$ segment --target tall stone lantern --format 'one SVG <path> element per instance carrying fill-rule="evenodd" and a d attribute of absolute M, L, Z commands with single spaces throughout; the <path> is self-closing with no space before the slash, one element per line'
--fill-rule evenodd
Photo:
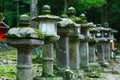
<path fill-rule="evenodd" d="M 73 25 L 74 29 L 74 33 L 70 36 L 70 65 L 71 69 L 76 70 L 80 69 L 80 51 L 79 53 L 80 40 L 84 39 L 84 37 L 81 33 L 81 24 L 77 23 L 82 20 L 80 18 L 75 16 L 76 12 L 75 8 L 74 7 L 70 7 L 70 9 L 69 7 L 67 13 L 69 17 L 72 21 L 75 21 L 73 22 L 77 25 Z"/>
<path fill-rule="evenodd" d="M 92 22 L 87 22 L 87 16 L 86 18 L 85 14 L 81 14 L 80 19 L 81 17 L 81 23 L 80 21 L 81 25 L 81 34 L 85 36 L 85 37 L 82 41 L 81 39 L 80 46 L 80 52 L 81 64 L 80 62 L 81 67 L 87 68 L 89 65 L 89 43 L 87 42 L 89 42 L 91 38 L 89 28 L 93 27 L 94 26 Z"/>
<path fill-rule="evenodd" d="M 43 69 L 42 76 L 45 77 L 54 76 L 53 71 L 53 59 L 54 61 L 53 54 L 53 42 L 57 41 L 58 39 L 59 41 L 60 36 L 57 35 L 57 29 L 56 22 L 60 21 L 61 19 L 57 16 L 49 14 L 51 13 L 50 6 L 46 5 L 43 6 L 42 15 L 36 17 L 31 20 L 35 21 L 39 23 L 38 29 L 42 32 L 43 32 L 43 33 L 45 36 L 45 43 L 43 53 L 44 51 L 43 56 Z M 41 80 L 40 78 L 39 80 Z"/>
<path fill-rule="evenodd" d="M 5 36 L 7 39 L 6 41 L 8 45 L 12 46 L 13 47 L 17 48 L 18 53 L 17 58 L 17 79 L 15 80 L 33 80 L 32 77 L 32 52 L 33 48 L 37 47 L 44 44 L 43 38 L 43 34 L 37 30 L 35 30 L 31 28 L 26 27 L 31 23 L 29 23 L 30 21 L 30 17 L 27 15 L 21 15 L 20 18 L 19 23 L 20 21 L 19 25 L 22 25 L 22 29 L 21 27 L 17 28 L 12 28 L 7 32 Z"/>

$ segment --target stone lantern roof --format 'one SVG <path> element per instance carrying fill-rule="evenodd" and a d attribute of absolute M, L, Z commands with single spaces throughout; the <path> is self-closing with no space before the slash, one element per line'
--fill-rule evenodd
<path fill-rule="evenodd" d="M 90 34 L 95 36 L 96 33 L 99 32 L 97 28 L 96 30 L 96 27 L 88 29 L 90 30 Z M 92 45 L 96 44 L 98 41 L 95 37 L 93 37 L 89 40 L 89 44 Z"/>
<path fill-rule="evenodd" d="M 18 39 L 16 38 L 25 39 L 44 39 L 44 35 L 40 32 L 39 31 L 39 30 L 31 28 L 26 27 L 24 28 L 11 28 L 5 35 L 5 37 L 9 38 L 13 39 L 11 38 Z"/>
<path fill-rule="evenodd" d="M 96 28 L 90 28 L 89 31 L 90 29 L 90 33 L 97 33 L 98 31 L 98 29 Z"/>
<path fill-rule="evenodd" d="M 42 20 L 50 20 L 61 21 L 60 17 L 59 16 L 51 15 L 50 12 L 51 14 L 51 9 L 49 5 L 45 5 L 43 6 L 42 15 L 36 16 L 38 17 L 34 17 L 33 16 L 32 21 L 40 22 Z"/>
<path fill-rule="evenodd" d="M 68 18 L 62 18 L 62 21 L 58 22 L 58 27 L 72 27 L 76 26 L 76 27 L 81 25 L 79 24 L 77 24 L 70 19 Z"/>

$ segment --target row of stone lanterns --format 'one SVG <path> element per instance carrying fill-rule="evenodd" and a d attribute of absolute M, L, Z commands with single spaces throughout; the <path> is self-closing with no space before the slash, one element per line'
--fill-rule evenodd
<path fill-rule="evenodd" d="M 26 15 L 22 15 L 20 18 L 20 21 L 19 26 L 20 24 L 22 28 L 13 28 L 9 30 L 5 36 L 7 37 L 7 43 L 11 46 L 16 47 L 18 51 L 17 68 L 17 80 L 32 80 L 32 62 L 31 55 L 32 49 L 36 47 L 44 44 L 43 55 L 42 77 L 38 77 L 37 80 L 63 80 L 63 78 L 59 77 L 54 77 L 53 68 L 54 63 L 53 62 L 54 58 L 53 57 L 53 43 L 57 41 L 58 41 L 56 44 L 56 60 L 58 67 L 63 68 L 70 69 L 75 73 L 78 73 L 74 76 L 78 77 L 74 79 L 78 80 L 79 74 L 79 73 L 76 72 L 80 70 L 80 67 L 84 67 L 85 68 L 89 67 L 89 63 L 97 63 L 95 57 L 96 59 L 95 50 L 95 46 L 97 42 L 97 40 L 99 44 L 97 45 L 99 49 L 98 50 L 100 57 L 98 55 L 98 60 L 100 61 L 104 61 L 110 58 L 106 57 L 102 57 L 100 56 L 105 56 L 104 53 L 107 55 L 111 54 L 103 49 L 104 48 L 105 48 L 107 44 L 107 49 L 108 47 L 108 43 L 104 45 L 101 43 L 107 40 L 112 37 L 113 39 L 113 33 L 111 29 L 109 30 L 102 30 L 104 29 L 100 27 L 98 28 L 92 23 L 87 22 L 87 19 L 83 13 L 80 17 L 76 17 L 75 14 L 76 12 L 74 8 L 72 7 L 71 6 L 68 10 L 68 17 L 66 18 L 61 18 L 57 16 L 51 15 L 50 6 L 47 5 L 43 6 L 43 8 L 42 15 L 32 18 L 32 21 L 34 21 L 38 23 L 38 29 L 34 29 L 27 26 L 29 26 L 30 17 Z M 102 50 L 104 50 L 105 51 L 101 51 L 101 44 L 103 45 Z M 108 36 L 106 35 L 110 34 L 110 36 Z M 68 80 L 69 80 L 69 78 L 65 79 Z M 45 36 L 43 39 L 43 35 Z M 103 32 L 106 31 L 105 33 Z M 100 44 L 100 48 L 99 46 Z"/>

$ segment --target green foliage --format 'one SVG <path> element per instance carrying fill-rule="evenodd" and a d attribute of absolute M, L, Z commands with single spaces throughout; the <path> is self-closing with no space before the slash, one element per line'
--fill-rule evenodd
<path fill-rule="evenodd" d="M 43 60 L 40 55 L 41 54 L 37 55 L 33 60 L 33 63 L 37 63 L 41 64 L 43 61 Z"/>
<path fill-rule="evenodd" d="M 40 39 L 44 39 L 45 35 L 39 30 L 34 28 L 34 30 L 37 34 Z"/>
<path fill-rule="evenodd" d="M 105 0 L 78 0 L 79 2 L 79 4 L 82 4 L 86 7 L 95 6 L 99 6 L 105 3 Z"/>
<path fill-rule="evenodd" d="M 0 68 L 0 76 L 5 76 L 9 78 L 14 78 L 15 80 L 16 73 L 16 69 L 15 65 L 1 65 Z"/>

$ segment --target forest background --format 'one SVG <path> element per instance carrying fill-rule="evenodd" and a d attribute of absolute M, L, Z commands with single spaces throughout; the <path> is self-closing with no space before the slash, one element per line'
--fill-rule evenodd
<path fill-rule="evenodd" d="M 109 27 L 117 30 L 119 32 L 115 34 L 115 37 L 119 43 L 120 39 L 119 37 L 120 31 L 120 0 L 0 0 L 0 12 L 4 14 L 5 18 L 4 22 L 10 26 L 11 27 L 17 27 L 17 20 L 19 15 L 24 14 L 28 14 L 30 15 L 31 8 L 30 7 L 32 3 L 30 2 L 33 2 L 33 4 L 37 2 L 37 14 L 39 15 L 41 14 L 42 6 L 46 4 L 50 5 L 52 10 L 52 14 L 59 16 L 67 12 L 66 11 L 70 6 L 71 8 L 71 6 L 75 8 L 77 12 L 76 15 L 77 16 L 79 17 L 83 12 L 87 17 L 88 21 L 92 22 L 96 24 L 102 24 L 106 22 L 110 23 L 109 24 Z"/>

